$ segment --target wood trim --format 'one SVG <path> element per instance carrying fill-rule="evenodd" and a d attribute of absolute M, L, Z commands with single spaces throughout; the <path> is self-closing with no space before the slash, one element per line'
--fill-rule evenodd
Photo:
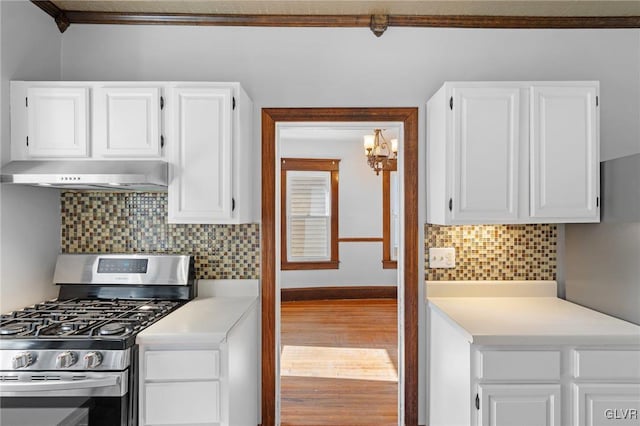
<path fill-rule="evenodd" d="M 382 242 L 384 238 L 378 237 L 345 237 L 341 238 L 338 238 L 338 242 Z"/>
<path fill-rule="evenodd" d="M 391 217 L 390 210 L 390 171 L 383 169 L 382 178 L 382 218 L 383 240 L 383 256 L 382 260 L 383 262 L 391 260 L 391 248 L 390 223 Z"/>
<path fill-rule="evenodd" d="M 72 23 L 93 24 L 170 25 L 224 26 L 290 27 L 370 27 L 371 15 L 288 15 L 232 14 L 205 14 L 173 13 L 137 13 L 115 12 L 97 12 L 71 11 L 65 11 Z"/>
<path fill-rule="evenodd" d="M 397 287 L 393 286 L 351 286 L 347 287 L 325 287 L 295 288 L 281 289 L 281 301 L 285 302 L 292 301 L 321 300 L 352 299 L 397 299 Z"/>
<path fill-rule="evenodd" d="M 60 33 L 64 33 L 71 23 L 65 11 L 59 8 L 53 2 L 49 1 L 43 1 L 31 0 L 31 2 L 55 19 L 54 20 L 59 29 Z"/>
<path fill-rule="evenodd" d="M 52 17 L 54 18 L 59 15 L 63 13 L 65 13 L 52 2 L 50 1 L 45 1 L 31 0 L 32 3 L 44 11 Z"/>
<path fill-rule="evenodd" d="M 332 261 L 308 262 L 281 262 L 281 270 L 316 270 L 335 269 L 339 269 L 339 261 L 330 260 Z"/>
<path fill-rule="evenodd" d="M 339 171 L 335 169 L 331 171 L 331 193 L 332 201 L 331 238 L 331 260 L 337 264 L 336 269 L 339 267 L 339 241 L 338 243 L 339 232 Z"/>
<path fill-rule="evenodd" d="M 276 297 L 275 290 L 276 268 L 276 236 L 275 175 L 276 171 L 275 134 L 275 121 L 267 111 L 262 110 L 262 144 L 261 175 L 262 187 L 261 202 L 262 206 L 261 227 L 261 276 L 262 282 L 261 313 L 261 400 L 262 426 L 275 426 L 276 418 L 276 350 L 275 346 L 276 338 Z"/>
<path fill-rule="evenodd" d="M 382 261 L 383 267 L 383 269 L 397 269 L 397 261 L 393 260 L 384 260 Z"/>
<path fill-rule="evenodd" d="M 339 171 L 339 167 L 340 159 L 326 159 L 304 158 L 281 158 L 281 170 L 324 171 Z"/>
<path fill-rule="evenodd" d="M 405 286 L 404 301 L 404 322 L 405 344 L 404 350 L 405 410 L 405 425 L 414 426 L 418 424 L 418 308 L 420 301 L 418 295 L 419 275 L 418 261 L 421 255 L 418 249 L 418 107 L 406 108 L 266 108 L 262 110 L 262 245 L 261 253 L 262 295 L 262 426 L 275 426 L 275 387 L 277 371 L 275 361 L 276 266 L 275 252 L 276 248 L 275 191 L 276 156 L 275 151 L 276 137 L 275 130 L 276 122 L 308 122 L 363 121 L 404 122 L 404 210 L 405 230 L 404 282 Z"/>
<path fill-rule="evenodd" d="M 387 27 L 437 27 L 460 28 L 631 28 L 640 28 L 640 16 L 502 16 L 480 15 L 282 15 L 230 14 L 150 13 L 95 12 L 68 10 L 61 10 L 50 1 L 31 1 L 55 19 L 62 33 L 70 23 L 79 24 L 169 25 L 226 26 L 269 27 L 355 27 L 370 28 L 379 37 L 375 30 L 384 32 Z M 65 25 L 63 30 L 56 16 L 64 17 Z M 56 9 L 63 14 L 52 14 Z M 385 21 L 380 25 L 379 20 Z"/>
<path fill-rule="evenodd" d="M 393 16 L 389 16 L 389 26 L 404 27 L 436 27 L 459 28 L 494 28 L 498 29 L 515 28 L 545 29 L 554 28 L 559 29 L 596 28 L 640 28 L 640 16 L 607 16 L 603 17 L 581 16 L 564 17 L 560 16 L 501 16 L 479 15 L 401 15 Z"/>
<path fill-rule="evenodd" d="M 418 307 L 421 302 L 419 298 L 419 277 L 424 274 L 419 269 L 419 258 L 425 256 L 419 252 L 419 242 L 418 230 L 422 228 L 418 222 L 418 109 L 414 108 L 404 121 L 404 154 L 403 158 L 404 192 L 404 315 L 404 340 L 405 418 L 405 426 L 414 426 L 418 424 L 418 379 L 419 375 L 418 366 L 418 343 L 419 339 L 418 328 Z"/>
<path fill-rule="evenodd" d="M 397 171 L 397 161 L 395 160 L 385 168 L 383 168 L 382 175 L 382 209 L 383 215 L 382 219 L 383 235 L 383 256 L 382 261 L 383 265 L 383 269 L 397 269 L 397 261 L 393 261 L 391 258 L 391 211 L 390 204 L 391 200 L 390 193 L 391 186 L 390 185 L 391 171 Z"/>
<path fill-rule="evenodd" d="M 280 266 L 281 270 L 303 270 L 326 269 L 339 269 L 339 246 L 338 242 L 339 224 L 339 159 L 319 159 L 297 158 L 281 158 L 281 204 L 280 208 L 281 214 L 281 264 Z M 330 243 L 331 257 L 330 261 L 306 262 L 292 262 L 288 261 L 287 250 L 287 236 L 286 195 L 287 191 L 286 184 L 286 170 L 299 171 L 329 171 L 331 175 L 331 239 Z"/>

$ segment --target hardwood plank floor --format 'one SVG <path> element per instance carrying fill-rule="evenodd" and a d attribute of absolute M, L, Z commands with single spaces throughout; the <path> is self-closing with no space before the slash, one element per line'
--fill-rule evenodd
<path fill-rule="evenodd" d="M 397 301 L 392 299 L 354 299 L 343 300 L 282 302 L 281 309 L 281 421 L 282 426 L 323 425 L 397 425 Z"/>

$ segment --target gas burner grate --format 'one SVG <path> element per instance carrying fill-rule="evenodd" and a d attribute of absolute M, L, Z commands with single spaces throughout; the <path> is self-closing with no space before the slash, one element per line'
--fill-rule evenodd
<path fill-rule="evenodd" d="M 163 300 L 101 299 L 70 299 L 68 300 L 54 300 L 40 303 L 22 310 L 9 313 L 0 317 L 0 336 L 18 338 L 26 337 L 47 338 L 55 337 L 114 338 L 125 338 L 147 326 L 168 313 L 178 306 L 180 302 Z"/>

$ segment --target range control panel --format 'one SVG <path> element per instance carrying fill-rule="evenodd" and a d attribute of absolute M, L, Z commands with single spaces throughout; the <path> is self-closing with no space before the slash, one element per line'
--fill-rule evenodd
<path fill-rule="evenodd" d="M 148 263 L 148 259 L 126 259 L 100 258 L 98 264 L 97 273 L 111 273 L 134 274 L 141 274 L 147 273 Z"/>

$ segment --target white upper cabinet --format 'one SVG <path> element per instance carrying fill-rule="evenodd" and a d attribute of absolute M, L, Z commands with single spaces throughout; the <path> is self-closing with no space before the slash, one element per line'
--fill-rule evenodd
<path fill-rule="evenodd" d="M 453 109 L 453 141 L 454 159 L 453 187 L 452 218 L 458 221 L 472 221 L 479 217 L 503 221 L 517 220 L 518 210 L 517 200 L 519 135 L 519 92 L 517 88 L 459 88 L 452 91 L 453 104 L 460 107 Z"/>
<path fill-rule="evenodd" d="M 169 206 L 169 221 L 176 223 L 190 222 L 209 223 L 218 219 L 231 217 L 232 207 L 231 173 L 232 147 L 232 88 L 176 88 L 171 91 L 172 133 L 171 164 Z"/>
<path fill-rule="evenodd" d="M 203 84 L 199 86 L 177 85 L 169 89 L 167 99 L 168 154 L 170 163 L 168 205 L 168 218 L 170 223 L 242 223 L 251 221 L 250 200 L 250 167 L 247 163 L 251 157 L 249 151 L 252 103 L 238 84 L 210 85 Z"/>
<path fill-rule="evenodd" d="M 599 156 L 598 152 L 596 87 L 548 87 L 540 86 L 531 88 L 531 168 L 530 215 L 535 218 L 555 218 L 568 217 L 598 220 L 599 210 L 597 205 Z"/>
<path fill-rule="evenodd" d="M 156 158 L 161 157 L 162 142 L 161 125 L 161 89 L 157 87 L 100 87 L 95 90 L 94 95 L 93 124 L 93 143 L 95 147 L 95 153 L 96 157 L 119 158 Z"/>
<path fill-rule="evenodd" d="M 77 82 L 11 81 L 11 160 L 49 159 L 58 160 L 84 158 L 88 161 L 99 160 L 164 160 L 169 165 L 168 218 L 170 223 L 227 224 L 249 223 L 253 221 L 252 196 L 252 125 L 253 103 L 238 82 L 111 82 L 89 81 Z"/>
<path fill-rule="evenodd" d="M 594 82 L 462 82 L 446 84 L 427 102 L 427 222 L 442 225 L 463 224 L 599 222 L 599 150 L 597 98 L 599 84 Z"/>
<path fill-rule="evenodd" d="M 162 147 L 163 143 L 161 97 L 165 83 L 153 82 L 99 82 L 92 81 L 68 82 L 11 81 L 11 160 L 48 159 L 67 159 L 86 158 L 104 160 L 146 160 L 162 159 L 164 155 Z"/>
<path fill-rule="evenodd" d="M 32 87 L 27 90 L 23 105 L 26 111 L 27 125 L 27 133 L 24 141 L 29 157 L 42 158 L 87 157 L 89 153 L 88 145 L 89 119 L 89 89 L 85 87 Z"/>

